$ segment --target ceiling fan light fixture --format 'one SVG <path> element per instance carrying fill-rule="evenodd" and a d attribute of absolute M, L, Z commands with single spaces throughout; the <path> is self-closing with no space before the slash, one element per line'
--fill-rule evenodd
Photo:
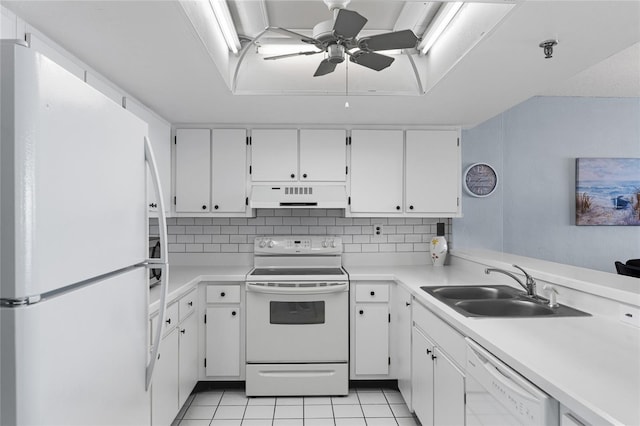
<path fill-rule="evenodd" d="M 444 4 L 443 4 L 431 23 L 427 28 L 423 35 L 422 40 L 418 46 L 418 50 L 424 55 L 430 50 L 451 23 L 464 4 L 464 2 L 449 2 Z"/>
<path fill-rule="evenodd" d="M 241 47 L 240 41 L 237 33 L 227 4 L 225 0 L 209 0 L 210 5 L 226 44 L 231 52 L 237 55 Z"/>

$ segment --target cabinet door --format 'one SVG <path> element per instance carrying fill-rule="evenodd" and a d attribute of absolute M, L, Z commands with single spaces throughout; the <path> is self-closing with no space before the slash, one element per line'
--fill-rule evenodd
<path fill-rule="evenodd" d="M 433 131 L 416 131 L 406 131 L 406 199 L 405 212 L 455 214 L 458 210 L 460 183 L 460 148 L 458 144 L 458 132 L 453 130 Z"/>
<path fill-rule="evenodd" d="M 240 375 L 240 308 L 237 306 L 223 306 L 219 307 L 210 307 L 206 309 L 207 320 L 206 329 L 206 376 L 216 376 L 235 377 Z"/>
<path fill-rule="evenodd" d="M 352 134 L 351 155 L 351 212 L 358 213 L 399 213 L 402 208 L 403 170 L 403 132 L 398 130 L 353 130 Z"/>
<path fill-rule="evenodd" d="M 391 312 L 391 347 L 392 371 L 398 382 L 398 387 L 409 409 L 412 410 L 411 399 L 411 332 L 412 328 L 411 309 L 411 294 L 402 287 L 396 284 L 393 288 Z"/>
<path fill-rule="evenodd" d="M 252 181 L 294 181 L 298 179 L 298 166 L 297 133 L 297 129 L 258 129 L 252 131 L 251 141 L 252 163 Z"/>
<path fill-rule="evenodd" d="M 246 182 L 247 177 L 246 168 L 246 129 L 213 129 L 212 135 L 212 212 L 245 212 Z"/>
<path fill-rule="evenodd" d="M 432 358 L 434 347 L 433 343 L 414 327 L 413 329 L 412 364 L 412 405 L 417 416 L 423 426 L 430 426 L 434 425 L 434 365 Z M 463 422 L 458 424 L 465 424 Z"/>
<path fill-rule="evenodd" d="M 389 345 L 388 334 L 389 325 L 388 318 L 389 312 L 387 303 L 373 303 L 369 304 L 356 304 L 355 321 L 355 375 L 388 375 L 389 371 L 389 354 L 388 349 Z"/>
<path fill-rule="evenodd" d="M 346 132 L 343 130 L 321 130 L 300 130 L 300 181 L 340 181 L 344 182 L 346 179 Z"/>
<path fill-rule="evenodd" d="M 179 407 L 183 406 L 198 380 L 198 350 L 197 315 L 193 313 L 181 323 L 178 328 L 180 332 L 179 337 L 179 388 L 178 392 L 179 400 Z"/>
<path fill-rule="evenodd" d="M 158 360 L 155 367 L 151 390 L 152 406 L 152 425 L 160 425 L 164 426 L 172 423 L 180 408 L 178 394 L 179 383 L 178 372 L 178 345 L 179 343 L 178 330 L 174 328 L 174 330 L 163 338 Z"/>
<path fill-rule="evenodd" d="M 464 424 L 465 418 L 465 412 L 464 395 L 465 391 L 464 376 L 444 354 L 436 347 L 434 350 L 435 355 L 434 364 L 434 424 L 446 426 L 449 425 L 454 426 Z"/>
<path fill-rule="evenodd" d="M 176 204 L 176 212 L 208 212 L 210 208 L 210 162 L 211 156 L 210 129 L 176 129 L 176 136 L 175 152 L 176 160 L 175 188 Z"/>

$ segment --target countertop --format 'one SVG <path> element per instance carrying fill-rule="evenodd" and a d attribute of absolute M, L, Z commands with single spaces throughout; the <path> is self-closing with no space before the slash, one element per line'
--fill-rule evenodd
<path fill-rule="evenodd" d="M 596 424 L 640 425 L 640 329 L 627 325 L 605 316 L 554 318 L 525 318 L 509 319 L 464 317 L 419 288 L 426 285 L 465 285 L 486 283 L 487 277 L 456 266 L 435 267 L 425 266 L 346 266 L 351 281 L 370 280 L 391 280 L 408 289 L 418 301 L 462 333 L 470 337 L 584 419 Z M 247 266 L 172 266 L 170 272 L 169 301 L 173 301 L 193 288 L 202 281 L 242 282 L 251 267 Z M 156 287 L 150 293 L 150 311 L 157 311 L 161 291 Z"/>

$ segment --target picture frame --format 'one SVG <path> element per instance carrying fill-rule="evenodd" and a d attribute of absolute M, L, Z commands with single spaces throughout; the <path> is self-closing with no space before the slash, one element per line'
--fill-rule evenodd
<path fill-rule="evenodd" d="M 617 226 L 640 226 L 640 158 L 576 158 L 576 188 L 575 192 L 576 212 L 576 225 Z"/>

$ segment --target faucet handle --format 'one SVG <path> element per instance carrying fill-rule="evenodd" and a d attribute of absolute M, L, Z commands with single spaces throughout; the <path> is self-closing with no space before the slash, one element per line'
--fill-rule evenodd
<path fill-rule="evenodd" d="M 552 286 L 548 284 L 543 285 L 543 290 L 548 293 L 549 297 L 549 301 L 548 306 L 552 308 L 555 308 L 559 306 L 557 302 L 557 297 L 558 291 Z"/>
<path fill-rule="evenodd" d="M 531 284 L 535 285 L 536 282 L 535 281 L 533 277 L 527 273 L 524 269 L 517 265 L 513 264 L 512 266 L 520 270 L 525 276 L 527 283 L 527 284 Z"/>

